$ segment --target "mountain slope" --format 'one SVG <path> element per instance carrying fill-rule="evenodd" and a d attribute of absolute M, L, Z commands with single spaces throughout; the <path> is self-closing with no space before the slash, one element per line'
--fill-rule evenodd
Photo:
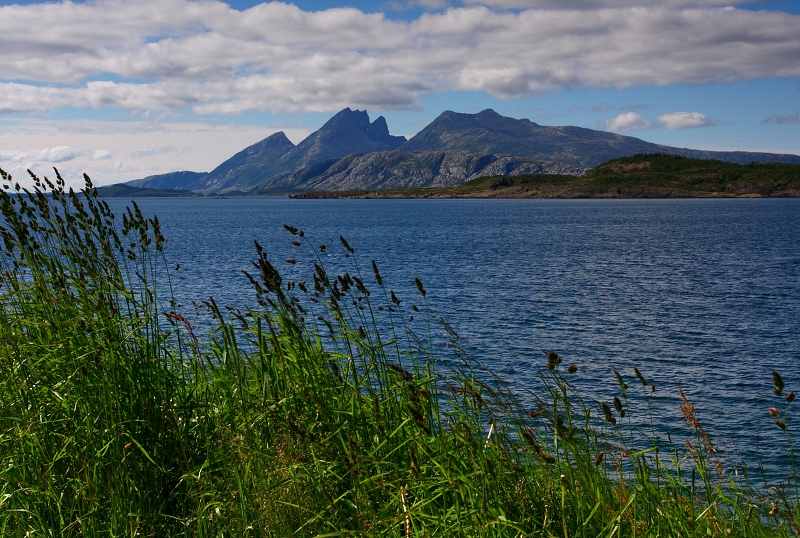
<path fill-rule="evenodd" d="M 346 108 L 335 115 L 318 130 L 310 135 L 296 146 L 281 132 L 276 133 L 236 154 L 206 174 L 197 174 L 193 181 L 177 180 L 176 174 L 166 174 L 128 182 L 130 186 L 167 189 L 178 188 L 206 193 L 239 190 L 249 190 L 264 184 L 270 184 L 281 177 L 319 162 L 343 157 L 349 154 L 378 152 L 396 149 L 406 141 L 405 137 L 390 135 L 385 119 L 381 116 L 371 122 L 367 112 Z"/>
<path fill-rule="evenodd" d="M 412 152 L 396 150 L 363 154 L 352 154 L 340 159 L 331 159 L 299 170 L 267 186 L 257 189 L 254 193 L 273 191 L 280 188 L 296 190 L 332 190 L 377 189 L 400 187 L 419 187 L 456 185 L 473 178 L 487 175 L 554 174 L 580 175 L 588 171 L 587 167 L 504 155 L 484 154 L 465 151 L 440 151 Z"/>
<path fill-rule="evenodd" d="M 140 179 L 127 182 L 124 184 L 130 187 L 150 189 L 168 190 L 172 189 L 185 190 L 190 190 L 191 185 L 207 174 L 188 171 L 178 171 L 169 173 L 150 176 Z"/>
<path fill-rule="evenodd" d="M 673 147 L 650 143 L 634 137 L 572 126 L 554 127 L 541 126 L 526 119 L 517 119 L 501 116 L 490 108 L 477 114 L 463 114 L 450 111 L 444 112 L 399 149 L 407 151 L 463 150 L 481 153 L 502 153 L 594 167 L 615 158 L 646 153 L 661 153 L 742 163 L 757 162 L 777 162 L 800 163 L 800 156 L 763 153 L 739 152 L 716 152 Z"/>
<path fill-rule="evenodd" d="M 346 108 L 335 115 L 318 130 L 310 135 L 296 146 L 289 147 L 286 143 L 291 144 L 288 139 L 280 146 L 275 147 L 275 155 L 266 155 L 258 156 L 253 152 L 253 158 L 245 161 L 236 161 L 238 157 L 256 146 L 252 146 L 218 167 L 190 188 L 204 192 L 224 192 L 236 189 L 248 190 L 260 185 L 271 184 L 281 177 L 318 162 L 334 158 L 340 158 L 353 153 L 367 153 L 395 149 L 406 141 L 405 137 L 390 135 L 384 118 L 380 117 L 371 123 L 367 112 Z M 268 139 L 258 144 L 266 143 Z"/>
<path fill-rule="evenodd" d="M 190 189 L 205 192 L 209 192 L 217 190 L 230 190 L 229 186 L 248 184 L 257 184 L 273 163 L 297 147 L 280 131 L 244 149 L 189 186 Z"/>

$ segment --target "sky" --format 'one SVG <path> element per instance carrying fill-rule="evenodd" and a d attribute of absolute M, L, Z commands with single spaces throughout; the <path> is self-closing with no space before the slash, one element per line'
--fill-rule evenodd
<path fill-rule="evenodd" d="M 0 1 L 0 167 L 28 186 L 27 169 L 52 178 L 55 166 L 71 186 L 82 186 L 85 172 L 100 186 L 178 170 L 209 171 L 241 149 L 281 130 L 296 144 L 344 107 L 368 111 L 371 119 L 384 115 L 391 133 L 411 137 L 446 109 L 473 114 L 489 107 L 501 114 L 546 125 L 574 125 L 624 134 L 657 143 L 700 149 L 762 151 L 800 154 L 800 0 L 669 0 L 431 0 L 258 2 L 253 0 L 95 0 L 82 2 Z"/>

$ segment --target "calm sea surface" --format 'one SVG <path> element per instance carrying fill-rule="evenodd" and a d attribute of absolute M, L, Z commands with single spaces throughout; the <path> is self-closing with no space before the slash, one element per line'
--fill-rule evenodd
<path fill-rule="evenodd" d="M 785 469 L 786 441 L 766 412 L 780 401 L 771 392 L 771 369 L 782 372 L 788 390 L 800 391 L 800 200 L 327 200 L 292 200 L 284 198 L 138 199 L 144 214 L 157 214 L 169 241 L 166 254 L 170 263 L 182 265 L 173 275 L 177 299 L 185 304 L 212 296 L 221 304 L 240 306 L 254 303 L 253 293 L 242 272 L 255 257 L 253 240 L 259 240 L 279 268 L 311 277 L 307 264 L 285 265 L 281 260 L 300 257 L 283 223 L 303 229 L 314 244 L 327 243 L 331 269 L 344 262 L 338 236 L 344 234 L 370 276 L 369 260 L 376 259 L 386 282 L 403 300 L 419 302 L 413 279 L 418 275 L 426 285 L 430 306 L 456 329 L 473 355 L 518 388 L 538 388 L 538 372 L 545 362 L 542 350 L 556 349 L 570 363 L 579 365 L 576 381 L 588 396 L 608 401 L 619 392 L 612 369 L 625 375 L 632 393 L 641 387 L 633 376 L 633 365 L 658 387 L 654 401 L 659 430 L 681 440 L 688 435 L 679 407 L 678 386 L 696 404 L 700 421 L 711 434 L 753 465 L 762 460 L 767 469 Z M 119 216 L 125 202 L 112 198 L 109 203 Z"/>

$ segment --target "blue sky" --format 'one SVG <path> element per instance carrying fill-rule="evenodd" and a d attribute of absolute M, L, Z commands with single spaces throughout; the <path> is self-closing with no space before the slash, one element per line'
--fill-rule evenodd
<path fill-rule="evenodd" d="M 0 167 L 23 179 L 27 167 L 44 174 L 54 166 L 76 182 L 85 170 L 101 185 L 179 169 L 208 170 L 243 148 L 281 129 L 296 143 L 345 106 L 368 110 L 372 118 L 384 115 L 393 134 L 413 135 L 444 110 L 474 113 L 489 107 L 502 114 L 550 125 L 574 125 L 617 132 L 664 144 L 705 149 L 765 151 L 800 154 L 800 1 L 779 0 L 754 3 L 719 0 L 418 0 L 275 3 L 174 0 L 99 0 L 73 3 L 0 2 Z"/>

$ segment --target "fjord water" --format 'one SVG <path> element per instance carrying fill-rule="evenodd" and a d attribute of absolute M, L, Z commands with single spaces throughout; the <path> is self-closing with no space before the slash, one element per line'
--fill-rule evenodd
<path fill-rule="evenodd" d="M 636 365 L 657 389 L 652 398 L 658 433 L 681 443 L 690 436 L 679 407 L 678 386 L 696 406 L 699 419 L 715 442 L 726 443 L 728 458 L 742 457 L 754 468 L 762 462 L 774 479 L 788 477 L 786 438 L 768 415 L 768 408 L 781 402 L 771 391 L 771 369 L 781 371 L 788 390 L 800 390 L 800 200 L 731 199 L 655 200 L 296 200 L 277 198 L 137 199 L 145 215 L 157 214 L 169 242 L 165 251 L 170 266 L 181 265 L 170 273 L 176 297 L 188 312 L 191 302 L 213 296 L 220 305 L 254 305 L 253 290 L 242 273 L 255 257 L 253 239 L 260 242 L 280 271 L 311 279 L 311 253 L 293 248 L 283 223 L 299 227 L 314 244 L 328 244 L 324 257 L 330 273 L 346 266 L 338 236 L 347 237 L 371 283 L 370 259 L 376 259 L 386 282 L 402 300 L 422 304 L 413 282 L 417 276 L 425 283 L 431 308 L 457 329 L 470 353 L 520 392 L 540 389 L 537 372 L 546 362 L 543 351 L 553 349 L 579 368 L 573 379 L 587 397 L 609 402 L 619 391 L 612 369 L 625 375 L 631 396 L 643 392 L 632 371 Z M 126 202 L 114 198 L 109 204 L 119 216 Z M 647 422 L 645 406 L 633 411 L 636 421 Z M 297 258 L 296 266 L 283 263 L 286 258 Z"/>

